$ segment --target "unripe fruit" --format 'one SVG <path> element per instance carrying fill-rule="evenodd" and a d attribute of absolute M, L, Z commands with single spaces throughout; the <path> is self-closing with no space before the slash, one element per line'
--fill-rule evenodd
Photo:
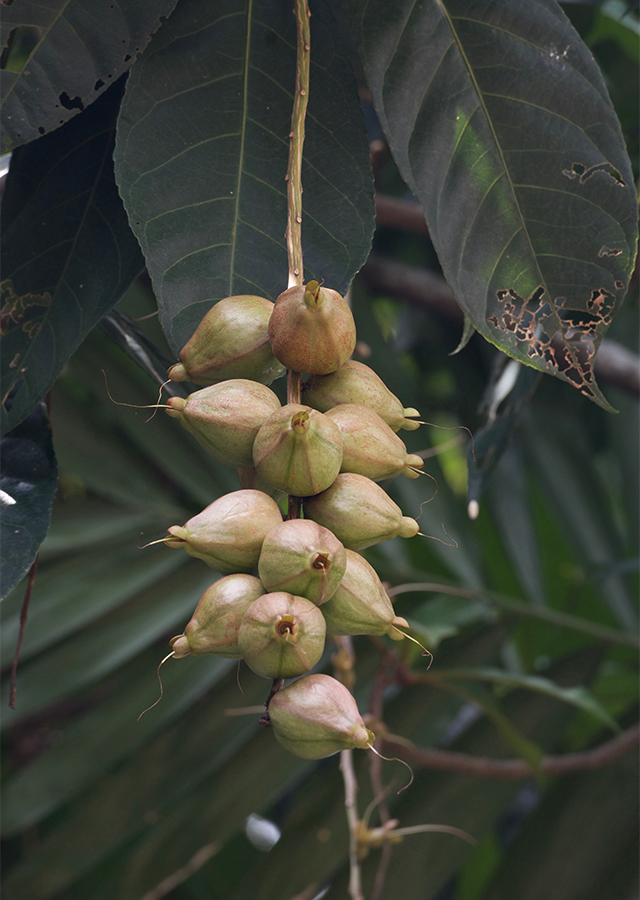
<path fill-rule="evenodd" d="M 233 378 L 246 378 L 268 385 L 283 372 L 283 367 L 274 357 L 268 337 L 268 325 L 274 306 L 268 299 L 251 295 L 240 295 L 219 300 L 206 314 L 193 335 L 180 354 L 180 362 L 168 370 L 170 381 L 190 381 L 196 384 L 209 385 Z"/>
<path fill-rule="evenodd" d="M 232 574 L 217 580 L 205 591 L 200 599 L 191 619 L 182 634 L 171 639 L 171 646 L 174 652 L 174 658 L 181 658 L 187 655 L 213 654 L 228 658 L 240 658 L 242 654 L 239 649 L 237 638 L 241 622 L 248 607 L 264 593 L 264 587 L 258 578 L 247 574 Z"/>
<path fill-rule="evenodd" d="M 324 491 L 333 481 L 340 470 L 343 449 L 340 431 L 336 425 L 324 415 L 308 407 L 296 404 L 288 404 L 275 412 L 267 419 L 258 432 L 253 446 L 253 458 L 258 474 L 273 486 L 294 496 L 305 497 Z"/>
<path fill-rule="evenodd" d="M 395 615 L 394 609 L 375 570 L 364 558 L 354 551 L 346 550 L 347 566 L 341 583 L 334 595 L 323 605 L 322 610 L 329 632 L 338 635 L 381 635 L 386 634 L 395 639 L 403 638 L 394 626 L 408 627 L 406 620 Z"/>
<path fill-rule="evenodd" d="M 337 476 L 332 486 L 322 493 L 305 501 L 305 515 L 332 531 L 347 549 L 362 550 L 375 544 L 398 536 L 409 538 L 418 533 L 419 525 L 413 518 L 402 516 L 402 511 L 388 496 L 383 489 L 366 477 L 357 474 L 345 473 Z"/>
<path fill-rule="evenodd" d="M 373 745 L 376 736 L 367 729 L 353 697 L 346 687 L 332 677 L 322 674 L 314 674 L 299 679 L 273 696 L 269 705 L 269 717 L 276 738 L 287 750 L 304 759 L 318 759 L 330 756 L 344 749 L 367 748 Z"/>
<path fill-rule="evenodd" d="M 294 286 L 285 291 L 277 298 L 269 324 L 269 339 L 275 355 L 280 362 L 294 371 L 321 374 L 333 372 L 341 366 L 353 352 L 356 340 L 355 325 L 351 311 L 342 297 L 335 291 L 319 286 L 318 282 L 312 281 L 305 286 Z"/>
<path fill-rule="evenodd" d="M 359 474 L 369 478 L 374 481 L 379 481 L 402 474 L 409 478 L 418 478 L 419 474 L 414 467 L 422 467 L 424 463 L 421 457 L 415 454 L 408 454 L 404 443 L 381 418 L 376 412 L 358 404 L 344 403 L 328 411 L 324 414 L 337 424 L 341 432 L 343 440 L 343 457 L 341 471 Z"/>
<path fill-rule="evenodd" d="M 181 548 L 191 555 L 203 560 L 212 567 L 224 574 L 250 571 L 257 566 L 262 544 L 267 534 L 283 520 L 280 511 L 273 498 L 257 490 L 240 490 L 221 497 L 182 526 L 173 526 L 168 529 L 171 536 L 165 540 L 166 545 L 173 548 Z"/>
<path fill-rule="evenodd" d="M 186 400 L 180 397 L 170 397 L 167 402 L 171 408 L 167 410 L 168 415 L 179 419 L 181 425 L 195 436 L 200 443 L 216 459 L 224 464 L 235 467 L 249 466 L 253 464 L 252 450 L 255 437 L 262 424 L 274 411 L 280 408 L 280 403 L 274 392 L 262 384 L 246 379 L 233 379 L 204 388 L 191 394 Z"/>
<path fill-rule="evenodd" d="M 308 519 L 296 519 L 284 522 L 273 529 L 266 537 L 262 547 L 258 568 L 261 581 L 269 591 L 286 591 L 308 599 L 318 606 L 323 603 L 335 592 L 346 569 L 346 555 L 344 546 L 329 530 Z"/>
<path fill-rule="evenodd" d="M 304 387 L 303 400 L 310 406 L 323 412 L 344 403 L 356 403 L 374 410 L 396 433 L 399 429 L 414 430 L 421 424 L 410 419 L 420 414 L 414 408 L 404 408 L 398 399 L 371 368 L 354 360 L 347 360 L 340 369 L 329 375 L 312 377 Z"/>
<path fill-rule="evenodd" d="M 254 601 L 247 609 L 238 633 L 238 646 L 247 665 L 257 674 L 270 679 L 277 679 L 294 677 L 308 672 L 321 658 L 324 648 L 326 628 L 324 619 L 319 609 L 310 601 L 286 592 L 276 592 L 266 594 Z"/>

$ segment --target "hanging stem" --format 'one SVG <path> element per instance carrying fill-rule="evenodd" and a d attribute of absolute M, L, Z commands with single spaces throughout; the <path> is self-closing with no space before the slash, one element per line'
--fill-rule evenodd
<path fill-rule="evenodd" d="M 289 271 L 288 287 L 303 284 L 303 263 L 301 239 L 302 209 L 302 193 L 301 176 L 302 158 L 305 130 L 305 119 L 309 89 L 310 59 L 310 39 L 309 12 L 307 0 L 295 0 L 294 10 L 296 18 L 297 42 L 297 57 L 295 89 L 290 140 L 289 160 L 287 176 L 288 221 L 286 231 Z"/>
<path fill-rule="evenodd" d="M 340 765 L 345 787 L 345 806 L 347 819 L 349 827 L 350 841 L 349 857 L 350 863 L 349 895 L 352 900 L 364 900 L 361 884 L 361 874 L 358 856 L 357 836 L 359 823 L 356 803 L 357 785 L 352 758 L 352 750 L 341 750 L 340 759 Z"/>
<path fill-rule="evenodd" d="M 288 170 L 286 175 L 287 187 L 288 215 L 286 234 L 288 261 L 288 287 L 298 286 L 303 284 L 303 260 L 301 239 L 302 213 L 302 192 L 301 173 L 303 148 L 305 133 L 305 120 L 309 90 L 310 60 L 310 30 L 309 21 L 310 15 L 307 0 L 295 0 L 294 12 L 296 19 L 297 45 L 296 77 L 291 126 Z M 287 403 L 299 404 L 301 399 L 301 374 L 292 370 L 287 371 Z M 287 519 L 295 519 L 300 517 L 300 499 L 289 495 Z"/>

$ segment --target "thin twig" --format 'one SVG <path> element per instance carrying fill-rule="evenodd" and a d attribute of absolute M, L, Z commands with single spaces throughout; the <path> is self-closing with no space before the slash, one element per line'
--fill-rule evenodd
<path fill-rule="evenodd" d="M 305 133 L 305 119 L 309 89 L 310 59 L 310 38 L 309 13 L 307 0 L 295 0 L 295 8 L 297 39 L 297 55 L 296 78 L 290 138 L 289 162 L 287 176 L 288 221 L 286 235 L 289 269 L 288 287 L 303 284 L 303 263 L 301 237 L 302 211 L 302 196 L 301 175 L 303 146 Z"/>
<path fill-rule="evenodd" d="M 525 761 L 518 759 L 509 759 L 497 760 L 450 751 L 412 746 L 394 741 L 392 737 L 382 738 L 385 751 L 427 769 L 449 771 L 479 777 L 519 780 L 534 777 L 534 772 Z M 560 775 L 597 769 L 614 762 L 637 745 L 640 740 L 640 724 L 630 728 L 614 738 L 594 748 L 583 752 L 543 756 L 538 770 L 544 775 Z"/>
<path fill-rule="evenodd" d="M 29 578 L 20 614 L 20 626 L 18 640 L 11 670 L 10 683 L 9 707 L 15 710 L 15 704 L 17 669 L 19 656 L 22 646 L 27 619 L 30 601 L 38 564 L 38 555 L 37 553 L 29 571 Z"/>
<path fill-rule="evenodd" d="M 357 849 L 358 815 L 356 801 L 357 783 L 353 767 L 352 750 L 347 749 L 341 751 L 340 767 L 345 785 L 345 806 L 350 835 L 349 850 L 350 869 L 349 890 L 351 900 L 364 900 L 361 885 L 361 875 Z"/>

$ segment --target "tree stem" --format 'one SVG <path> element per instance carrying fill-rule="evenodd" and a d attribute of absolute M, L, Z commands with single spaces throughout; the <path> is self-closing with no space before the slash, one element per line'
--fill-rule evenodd
<path fill-rule="evenodd" d="M 295 88 L 291 127 L 288 171 L 287 176 L 288 221 L 286 232 L 289 272 L 288 287 L 303 284 L 303 263 L 301 237 L 302 211 L 302 189 L 301 178 L 302 156 L 305 132 L 305 119 L 309 89 L 310 59 L 310 39 L 309 12 L 307 0 L 295 0 L 294 10 L 296 18 L 297 42 L 297 59 Z"/>

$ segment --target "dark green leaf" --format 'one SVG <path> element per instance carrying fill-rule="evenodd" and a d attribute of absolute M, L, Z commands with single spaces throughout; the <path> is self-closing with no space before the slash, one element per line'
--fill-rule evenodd
<path fill-rule="evenodd" d="M 423 206 L 432 239 L 454 294 L 477 329 L 489 340 L 524 363 L 559 376 L 602 405 L 607 406 L 593 379 L 592 360 L 600 341 L 627 290 L 635 259 L 637 207 L 630 164 L 618 123 L 596 63 L 554 0 L 520 3 L 503 0 L 489 4 L 471 0 L 429 0 L 423 3 L 344 0 L 380 121 L 403 177 Z"/>
<path fill-rule="evenodd" d="M 3 511 L 1 528 L 2 534 L 1 583 L 2 597 L 6 596 L 18 583 L 30 568 L 49 527 L 52 507 L 57 485 L 57 466 L 52 443 L 51 428 L 44 404 L 40 405 L 31 415 L 1 440 L 0 503 Z"/>
<path fill-rule="evenodd" d="M 5 233 L 2 248 L 3 282 L 3 341 L 2 400 L 15 388 L 11 410 L 4 409 L 4 432 L 17 424 L 31 411 L 53 383 L 64 363 L 99 319 L 117 302 L 143 266 L 139 246 L 129 227 L 113 177 L 112 158 L 115 122 L 123 84 L 118 84 L 81 115 L 57 131 L 15 152 L 9 173 L 3 207 Z"/>
<path fill-rule="evenodd" d="M 1 47 L 6 47 L 2 67 L 2 117 L 3 141 L 6 148 L 29 142 L 58 127 L 91 103 L 131 65 L 150 40 L 151 36 L 175 5 L 176 0 L 138 0 L 134 4 L 115 0 L 49 0 L 45 3 L 28 0 L 4 3 Z M 17 29 L 25 47 L 17 47 L 12 44 Z"/>
<path fill-rule="evenodd" d="M 286 175 L 295 71 L 295 24 L 290 5 L 263 0 L 229 0 L 215 4 L 202 0 L 184 0 L 131 72 L 119 122 L 116 155 L 117 178 L 133 228 L 143 248 L 161 310 L 161 321 L 174 351 L 181 348 L 213 301 L 226 296 L 251 292 L 274 298 L 287 287 L 286 224 Z M 306 274 L 343 293 L 370 250 L 374 211 L 368 147 L 355 84 L 334 21 L 324 3 L 316 4 L 311 21 L 311 79 L 303 167 L 303 245 Z"/>

